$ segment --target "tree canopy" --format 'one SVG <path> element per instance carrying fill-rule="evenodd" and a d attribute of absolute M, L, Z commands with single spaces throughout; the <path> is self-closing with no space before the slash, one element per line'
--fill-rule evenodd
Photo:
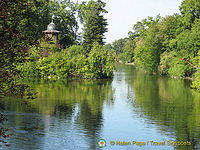
<path fill-rule="evenodd" d="M 194 0 L 183 0 L 180 6 L 180 14 L 174 14 L 169 16 L 163 17 L 159 15 L 155 17 L 149 17 L 140 21 L 133 25 L 133 30 L 128 33 L 129 37 L 122 39 L 116 40 L 111 44 L 113 49 L 115 50 L 119 60 L 126 62 L 130 62 L 134 61 L 134 64 L 147 72 L 154 73 L 158 72 L 163 75 L 168 75 L 172 77 L 188 77 L 193 78 L 193 87 L 199 88 L 199 77 L 198 79 L 199 72 L 198 68 L 200 63 L 198 59 L 198 54 L 200 50 L 200 1 Z M 127 39 L 129 39 L 127 43 Z"/>
<path fill-rule="evenodd" d="M 105 8 L 106 3 L 100 0 L 95 1 L 93 0 L 92 0 L 87 3 L 83 2 L 80 6 L 80 17 L 84 27 L 83 30 L 84 31 L 83 36 L 84 42 L 83 40 L 83 45 L 86 50 L 86 51 L 90 51 L 93 43 L 97 42 L 98 43 L 101 45 L 104 45 L 104 40 L 103 42 L 104 37 L 104 33 L 107 32 L 107 19 L 104 18 L 104 13 L 108 13 L 107 12 L 104 8 Z"/>

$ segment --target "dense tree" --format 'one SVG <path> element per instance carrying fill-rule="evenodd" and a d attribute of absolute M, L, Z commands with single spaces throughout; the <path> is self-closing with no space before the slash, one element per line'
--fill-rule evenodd
<path fill-rule="evenodd" d="M 200 90 L 200 69 L 196 69 L 196 71 L 193 76 L 194 77 L 194 81 L 193 82 L 192 87 Z M 200 49 L 198 52 L 198 55 L 195 57 L 196 67 L 200 68 Z"/>
<path fill-rule="evenodd" d="M 134 56 L 136 64 L 143 69 L 147 71 L 154 72 L 156 72 L 159 64 L 160 55 L 162 51 L 162 46 L 160 38 L 158 35 L 159 30 L 158 23 L 159 20 L 157 18 L 153 19 L 154 18 L 149 18 L 148 20 L 144 20 L 142 24 L 143 26 L 147 26 L 148 28 L 145 29 L 145 28 L 140 31 L 140 37 L 138 37 L 136 41 L 137 41 L 135 50 L 134 51 Z"/>
<path fill-rule="evenodd" d="M 159 15 L 158 14 L 155 18 L 151 17 L 146 18 L 148 19 L 143 19 L 142 21 L 138 21 L 133 27 L 134 32 L 132 34 L 136 37 L 140 37 L 138 36 L 143 37 L 147 36 L 146 35 L 146 32 L 149 27 L 150 29 L 150 27 L 155 25 L 156 24 L 161 20 L 161 16 Z"/>
<path fill-rule="evenodd" d="M 109 50 L 102 46 L 97 43 L 95 43 L 91 50 L 87 55 L 87 58 L 83 49 L 83 46 L 74 45 L 70 47 L 65 50 L 63 50 L 55 52 L 51 51 L 51 55 L 49 55 L 46 57 L 41 57 L 40 55 L 40 51 L 41 51 L 39 47 L 35 47 L 31 48 L 31 52 L 29 56 L 29 61 L 26 62 L 18 65 L 17 68 L 21 71 L 20 74 L 25 77 L 33 77 L 46 78 L 44 79 L 51 78 L 55 78 L 53 79 L 62 78 L 74 77 L 83 78 L 108 78 L 112 77 L 113 73 L 113 69 L 115 68 L 114 61 L 115 57 L 113 55 L 111 50 Z M 50 50 L 52 49 L 48 48 L 50 52 Z"/>
<path fill-rule="evenodd" d="M 26 99 L 34 99 L 37 92 L 34 93 L 30 86 L 19 81 L 20 77 L 39 77 L 43 78 L 52 77 L 62 78 L 73 77 L 96 78 L 103 78 L 112 77 L 114 66 L 114 58 L 111 52 L 100 46 L 104 44 L 103 39 L 103 34 L 107 31 L 106 27 L 107 23 L 102 14 L 106 12 L 103 8 L 105 7 L 105 3 L 98 1 L 97 2 L 93 1 L 89 2 L 88 5 L 83 6 L 85 15 L 84 17 L 85 27 L 85 41 L 84 45 L 89 46 L 97 41 L 100 45 L 96 44 L 88 55 L 88 57 L 86 57 L 82 46 L 75 45 L 65 50 L 58 49 L 55 45 L 50 45 L 47 41 L 46 43 L 41 39 L 42 35 L 42 32 L 50 22 L 53 15 L 54 15 L 53 21 L 55 22 L 58 28 L 62 33 L 60 42 L 64 47 L 68 47 L 75 43 L 76 43 L 78 26 L 75 14 L 77 12 L 78 6 L 69 0 L 62 0 L 58 1 L 48 0 L 1 0 L 0 6 L 1 8 L 0 20 L 1 18 L 0 31 L 0 40 L 1 44 L 0 59 L 0 74 L 1 78 L 0 91 L 0 98 L 7 96 L 13 96 Z M 0 128 L 0 138 L 10 136 L 5 133 L 8 129 Z M 0 123 L 6 120 L 0 113 Z M 90 37 L 90 27 L 94 32 L 93 36 Z M 0 142 L 6 143 L 2 139 Z M 94 22 L 95 24 L 89 25 Z M 46 55 L 44 49 L 46 49 Z"/>
<path fill-rule="evenodd" d="M 118 55 L 123 52 L 123 48 L 124 48 L 126 41 L 127 43 L 128 38 L 121 38 L 123 39 L 116 40 L 112 43 L 112 47 L 116 53 Z"/>
<path fill-rule="evenodd" d="M 181 3 L 180 10 L 181 14 L 176 14 L 162 18 L 158 15 L 156 18 L 150 17 L 137 22 L 133 27 L 133 31 L 129 31 L 129 39 L 132 39 L 137 44 L 127 48 L 124 44 L 121 53 L 122 56 L 122 51 L 128 51 L 124 49 L 129 49 L 129 50 L 133 49 L 134 53 L 134 60 L 136 65 L 146 71 L 153 72 L 159 71 L 162 75 L 168 75 L 172 77 L 195 77 L 195 83 L 193 87 L 200 87 L 196 85 L 199 83 L 199 78 L 197 77 L 199 72 L 196 66 L 198 66 L 197 55 L 200 45 L 200 20 L 199 16 L 200 12 L 200 1 L 194 0 L 185 0 Z M 125 57 L 127 62 L 130 58 Z M 182 60 L 188 60 L 186 61 L 180 61 Z"/>
<path fill-rule="evenodd" d="M 196 19 L 200 19 L 200 1 L 198 0 L 183 0 L 183 2 L 182 2 L 180 7 L 180 11 L 182 15 L 182 20 L 184 27 L 188 28 L 186 29 L 191 29 L 192 25 Z"/>
<path fill-rule="evenodd" d="M 0 98 L 7 96 L 15 96 L 19 97 L 28 96 L 25 98 L 31 98 L 33 94 L 30 89 L 30 87 L 24 84 L 19 84 L 14 81 L 17 71 L 15 67 L 15 64 L 24 60 L 24 57 L 27 53 L 29 45 L 36 41 L 34 31 L 35 27 L 32 23 L 34 18 L 36 14 L 32 7 L 34 5 L 33 1 L 19 0 L 1 0 L 0 6 L 1 10 L 0 18 L 1 22 L 0 27 L 0 35 L 1 33 L 0 40 L 1 45 L 0 58 L 0 67 L 1 65 L 0 72 L 1 79 L 0 88 Z M 1 127 L 0 132 L 0 138 L 1 138 L 0 142 L 7 143 L 1 137 L 5 138 L 11 136 L 6 133 L 9 129 Z M 0 113 L 0 124 L 7 119 Z M 6 143 L 5 146 L 9 146 Z M 2 107 L 0 109 L 2 112 Z"/>
<path fill-rule="evenodd" d="M 37 36 L 35 33 L 37 27 L 36 27 L 34 23 L 33 24 L 34 20 L 37 16 L 37 12 L 33 9 L 34 3 L 34 1 L 16 0 L 4 0 L 0 2 L 1 12 L 1 24 L 0 28 L 1 36 L 0 35 L 1 47 L 0 55 L 1 67 L 0 74 L 2 78 L 1 81 L 1 96 L 6 95 L 18 95 L 22 96 L 25 94 L 25 90 L 28 86 L 16 84 L 14 81 L 14 77 L 16 76 L 17 72 L 16 67 L 15 69 L 15 64 L 24 60 L 24 55 L 25 57 L 27 53 L 30 45 L 36 42 L 37 38 Z"/>
<path fill-rule="evenodd" d="M 76 13 L 78 9 L 78 8 L 77 4 L 74 3 L 69 0 L 62 0 L 58 1 L 51 1 L 50 4 L 51 13 L 52 17 L 54 14 L 54 21 L 60 31 L 62 31 L 62 33 L 59 41 L 61 45 L 62 45 L 65 47 L 63 48 L 68 47 L 76 43 L 77 37 L 78 23 L 77 25 Z"/>
<path fill-rule="evenodd" d="M 84 28 L 83 31 L 84 31 L 83 36 L 84 42 L 83 40 L 83 45 L 87 52 L 88 52 L 91 50 L 93 43 L 97 42 L 101 45 L 105 44 L 104 43 L 103 38 L 104 40 L 104 33 L 107 32 L 107 27 L 106 29 L 107 24 L 107 20 L 104 17 L 104 13 L 108 13 L 107 12 L 104 8 L 105 7 L 105 3 L 100 0 L 96 1 L 92 0 L 86 4 L 85 2 L 80 5 L 81 16 Z"/>
<path fill-rule="evenodd" d="M 123 48 L 123 52 L 118 55 L 118 57 L 122 62 L 127 63 L 133 62 L 134 52 L 135 44 L 136 44 L 134 40 L 130 39 L 128 40 L 127 40 Z"/>
<path fill-rule="evenodd" d="M 170 40 L 175 38 L 180 32 L 178 29 L 180 28 L 180 16 L 177 14 L 175 14 L 171 16 L 167 16 L 161 20 L 158 24 L 158 29 L 159 29 L 158 33 L 157 33 L 162 42 L 162 49 L 163 53 L 165 51 L 170 51 L 173 49 L 170 46 Z"/>
<path fill-rule="evenodd" d="M 1 56 L 1 68 L 0 73 L 3 78 L 2 80 L 3 84 L 2 83 L 1 93 L 13 94 L 19 92 L 19 86 L 20 87 L 22 94 L 25 89 L 26 85 L 20 86 L 20 85 L 16 85 L 12 82 L 19 72 L 16 68 L 16 64 L 24 61 L 30 50 L 30 45 L 37 45 L 39 39 L 43 36 L 42 31 L 46 29 L 47 25 L 51 22 L 52 15 L 55 14 L 54 20 L 60 30 L 62 30 L 61 40 L 61 44 L 65 46 L 69 46 L 73 44 L 76 39 L 76 31 L 78 27 L 75 16 L 75 11 L 77 10 L 77 6 L 73 3 L 68 0 L 57 1 L 47 0 L 27 0 L 29 1 L 21 0 L 15 0 L 17 1 L 9 0 L 2 0 L 0 5 L 1 7 L 1 20 L 0 31 L 2 36 L 0 37 L 1 45 L 0 58 Z M 11 89 L 16 90 L 14 93 L 12 90 L 8 91 Z M 13 87 L 18 87 L 17 89 Z"/>

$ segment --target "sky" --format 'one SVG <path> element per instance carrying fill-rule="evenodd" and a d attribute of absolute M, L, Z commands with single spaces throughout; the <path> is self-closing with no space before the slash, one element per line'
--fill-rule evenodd
<path fill-rule="evenodd" d="M 105 35 L 105 42 L 107 43 L 111 43 L 116 40 L 127 37 L 129 31 L 133 31 L 132 28 L 133 26 L 136 22 L 146 18 L 149 16 L 154 17 L 158 15 L 159 13 L 163 18 L 167 15 L 171 15 L 175 13 L 179 13 L 179 7 L 181 4 L 182 0 L 102 0 L 107 3 L 106 4 L 106 8 L 105 8 L 108 12 L 109 13 L 105 15 L 105 18 L 107 18 L 108 24 L 108 31 Z M 80 3 L 81 0 L 79 0 Z M 85 0 L 88 1 L 90 0 Z"/>

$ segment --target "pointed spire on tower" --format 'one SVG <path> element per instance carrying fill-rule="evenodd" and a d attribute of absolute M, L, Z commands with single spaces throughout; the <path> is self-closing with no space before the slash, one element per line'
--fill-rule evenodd
<path fill-rule="evenodd" d="M 54 13 L 52 16 L 52 20 L 51 22 L 52 24 L 55 17 Z"/>

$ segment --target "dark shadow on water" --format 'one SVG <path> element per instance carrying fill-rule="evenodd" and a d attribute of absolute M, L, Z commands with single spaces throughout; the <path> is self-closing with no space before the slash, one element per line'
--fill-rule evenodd
<path fill-rule="evenodd" d="M 58 130 L 61 123 L 65 121 L 70 124 L 74 123 L 77 130 L 81 131 L 84 136 L 89 140 L 88 147 L 92 149 L 96 149 L 96 145 L 103 122 L 102 115 L 102 110 L 104 101 L 110 101 L 112 98 L 111 80 L 89 80 L 57 81 L 44 81 L 40 80 L 32 82 L 28 82 L 31 87 L 38 91 L 38 99 L 31 101 L 27 104 L 22 103 L 16 99 L 11 98 L 7 98 L 2 101 L 2 106 L 4 106 L 8 114 L 9 121 L 7 126 L 12 126 L 15 130 L 15 136 L 11 139 L 9 139 L 9 143 L 16 149 L 20 147 L 26 149 L 35 148 L 33 149 L 42 147 L 45 136 L 49 131 L 54 130 Z M 66 127 L 66 130 L 70 130 L 70 127 Z M 21 143 L 17 146 L 16 143 Z"/>
<path fill-rule="evenodd" d="M 5 127 L 13 129 L 13 136 L 7 139 L 8 144 L 11 144 L 11 149 L 45 149 L 50 149 L 53 145 L 60 148 L 83 149 L 83 150 L 94 149 L 98 149 L 97 142 L 102 135 L 105 123 L 104 108 L 109 106 L 107 109 L 113 113 L 120 113 L 111 111 L 117 111 L 112 109 L 115 105 L 116 98 L 114 96 L 116 91 L 121 91 L 122 87 L 118 86 L 113 88 L 112 80 L 107 79 L 105 80 L 61 80 L 57 81 L 45 80 L 28 80 L 24 82 L 30 85 L 34 90 L 38 91 L 38 98 L 26 104 L 14 98 L 8 97 L 0 101 L 0 105 L 2 114 L 7 115 L 8 121 L 5 122 Z M 137 114 L 138 117 L 146 120 L 145 124 L 154 124 L 160 131 L 168 136 L 172 136 L 177 141 L 190 141 L 192 144 L 188 146 L 174 146 L 175 149 L 200 149 L 200 93 L 190 89 L 188 82 L 178 79 L 162 78 L 157 75 L 151 75 L 145 74 L 131 66 L 118 65 L 113 81 L 120 85 L 124 81 L 126 87 L 128 87 L 128 92 L 123 99 L 117 101 L 123 101 L 129 104 L 132 114 Z M 125 98 L 129 101 L 124 101 Z M 53 141 L 55 143 L 49 143 Z"/>
<path fill-rule="evenodd" d="M 132 87 L 132 91 L 134 92 L 135 98 L 132 103 L 134 110 L 137 109 L 140 116 L 146 118 L 148 123 L 152 124 L 156 124 L 160 130 L 176 138 L 175 142 L 176 141 L 188 141 L 192 143 L 187 146 L 174 146 L 175 149 L 200 149 L 200 92 L 193 90 L 189 87 L 190 82 L 186 80 L 176 79 L 167 78 L 167 77 L 163 78 L 156 75 L 152 75 L 146 74 L 138 70 L 127 69 L 132 71 L 131 72 L 127 72 L 126 83 Z"/>

